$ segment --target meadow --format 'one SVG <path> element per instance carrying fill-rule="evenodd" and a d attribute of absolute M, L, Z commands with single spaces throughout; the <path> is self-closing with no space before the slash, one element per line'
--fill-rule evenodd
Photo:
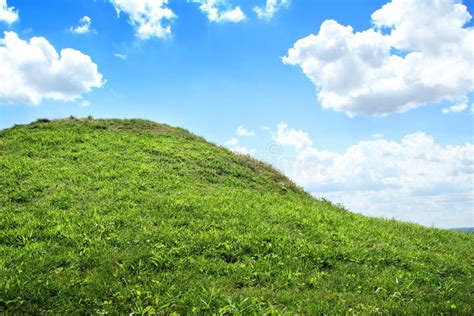
<path fill-rule="evenodd" d="M 52 121 L 44 120 L 0 131 L 0 313 L 57 314 L 229 314 L 474 314 L 473 257 L 474 235 L 432 228 L 390 220 L 370 218 L 350 212 L 328 201 L 315 199 L 267 164 L 228 151 L 182 129 L 143 120 L 70 119 Z"/>

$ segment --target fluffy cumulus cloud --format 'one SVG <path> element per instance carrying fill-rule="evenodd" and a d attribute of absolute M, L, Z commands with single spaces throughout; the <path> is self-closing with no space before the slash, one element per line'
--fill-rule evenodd
<path fill-rule="evenodd" d="M 469 107 L 468 102 L 469 101 L 467 97 L 464 97 L 458 101 L 459 102 L 451 106 L 443 108 L 442 111 L 443 114 L 456 113 L 462 112 L 468 108 Z"/>
<path fill-rule="evenodd" d="M 249 130 L 242 125 L 240 125 L 236 130 L 236 134 L 239 136 L 255 136 L 255 131 L 251 130 Z"/>
<path fill-rule="evenodd" d="M 0 39 L 0 103 L 14 103 L 39 104 L 44 98 L 70 101 L 80 98 L 81 94 L 89 92 L 94 88 L 100 88 L 104 83 L 103 77 L 98 71 L 97 65 L 86 55 L 79 51 L 72 49 L 62 49 L 59 54 L 54 47 L 43 37 L 32 37 L 29 42 L 21 39 L 13 32 L 4 32 L 4 39 Z"/>
<path fill-rule="evenodd" d="M 239 144 L 239 140 L 237 138 L 233 137 L 232 138 L 228 140 L 225 144 L 225 146 L 230 147 L 231 147 L 235 146 Z"/>
<path fill-rule="evenodd" d="M 244 21 L 246 18 L 246 16 L 239 6 L 232 8 L 229 7 L 225 0 L 194 0 L 192 1 L 200 4 L 200 10 L 205 13 L 209 21 L 218 23 L 219 22 L 231 22 L 236 23 Z"/>
<path fill-rule="evenodd" d="M 266 0 L 266 3 L 264 7 L 262 7 L 258 6 L 254 7 L 254 11 L 257 15 L 259 19 L 265 20 L 268 21 L 272 19 L 275 14 L 276 13 L 283 7 L 287 7 L 289 4 L 290 0 Z"/>
<path fill-rule="evenodd" d="M 470 143 L 454 146 L 444 146 L 437 144 L 432 136 L 421 132 L 405 135 L 400 141 L 392 141 L 381 138 L 360 142 L 351 146 L 341 153 L 321 150 L 314 146 L 301 146 L 295 158 L 273 162 L 289 176 L 315 196 L 328 198 L 333 201 L 342 203 L 351 210 L 373 216 L 379 216 L 445 227 L 462 226 L 474 226 L 474 145 Z"/>
<path fill-rule="evenodd" d="M 79 34 L 84 34 L 88 33 L 92 31 L 91 29 L 92 19 L 86 15 L 79 20 L 79 25 L 70 28 L 70 30 L 72 33 Z"/>
<path fill-rule="evenodd" d="M 474 28 L 464 26 L 471 18 L 466 6 L 456 0 L 393 0 L 372 14 L 373 28 L 356 33 L 351 26 L 345 26 L 333 20 L 326 20 L 321 26 L 318 34 L 313 34 L 298 40 L 283 59 L 284 64 L 298 65 L 316 87 L 319 101 L 324 108 L 345 112 L 350 115 L 360 114 L 373 115 L 382 115 L 397 112 L 403 112 L 426 104 L 446 100 L 454 102 L 468 94 L 474 87 L 472 72 L 474 61 L 472 55 L 474 44 Z"/>
<path fill-rule="evenodd" d="M 447 108 L 443 108 L 442 111 L 444 114 L 453 113 L 458 113 L 463 111 L 468 108 L 468 104 L 466 103 L 460 103 L 453 105 Z"/>
<path fill-rule="evenodd" d="M 256 153 L 256 149 L 252 148 L 250 148 L 240 145 L 240 141 L 237 138 L 233 137 L 227 141 L 224 145 L 230 150 L 238 154 L 245 155 L 255 155 Z"/>
<path fill-rule="evenodd" d="M 274 142 L 279 145 L 284 146 L 289 146 L 299 150 L 312 146 L 312 141 L 308 133 L 300 130 L 296 130 L 292 128 L 289 128 L 287 124 L 281 121 L 277 126 L 277 132 L 272 137 Z"/>
<path fill-rule="evenodd" d="M 172 10 L 167 7 L 168 3 L 168 0 L 110 0 L 116 10 L 118 15 L 123 12 L 128 15 L 130 24 L 136 28 L 136 35 L 142 39 L 149 39 L 154 37 L 159 38 L 165 38 L 171 35 L 171 27 L 169 24 L 170 21 L 176 18 L 176 16 Z"/>
<path fill-rule="evenodd" d="M 225 148 L 226 147 L 230 150 L 238 154 L 255 156 L 257 152 L 255 148 L 250 148 L 242 145 L 241 146 L 239 138 L 233 137 L 224 143 Z M 244 137 L 255 136 L 255 132 L 251 130 L 249 130 L 242 125 L 241 125 L 235 131 L 236 135 L 240 137 Z"/>
<path fill-rule="evenodd" d="M 0 22 L 2 21 L 8 24 L 9 24 L 13 23 L 19 19 L 18 13 L 13 7 L 9 7 L 6 0 L 0 0 Z"/>
<path fill-rule="evenodd" d="M 236 153 L 242 155 L 254 155 L 256 154 L 256 150 L 253 148 L 248 148 L 240 145 L 236 145 L 236 146 L 230 148 L 230 150 L 231 150 Z"/>

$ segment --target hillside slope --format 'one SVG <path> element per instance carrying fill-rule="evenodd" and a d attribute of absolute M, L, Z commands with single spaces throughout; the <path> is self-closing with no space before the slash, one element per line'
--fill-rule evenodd
<path fill-rule="evenodd" d="M 141 120 L 70 120 L 34 123 L 0 131 L 0 311 L 38 313 L 186 313 L 246 314 L 251 313 L 396 313 L 473 314 L 473 257 L 474 235 L 421 227 L 417 225 L 364 217 L 333 206 L 328 202 L 315 200 L 269 166 L 246 157 L 239 156 L 180 129 Z"/>

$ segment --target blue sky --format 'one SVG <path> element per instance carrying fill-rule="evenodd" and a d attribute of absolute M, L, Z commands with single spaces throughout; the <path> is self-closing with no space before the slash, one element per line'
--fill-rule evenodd
<path fill-rule="evenodd" d="M 374 216 L 390 217 L 441 227 L 474 226 L 472 145 L 473 139 L 472 57 L 462 60 L 443 46 L 447 41 L 463 47 L 472 42 L 472 22 L 458 10 L 461 5 L 465 12 L 473 12 L 473 1 L 442 0 L 444 8 L 430 8 L 430 1 L 396 0 L 376 17 L 371 15 L 391 1 L 296 0 L 275 2 L 277 9 L 270 18 L 263 19 L 254 12 L 255 6 L 265 7 L 266 0 L 218 1 L 213 5 L 220 14 L 239 8 L 246 19 L 213 20 L 203 6 L 214 1 L 156 0 L 175 14 L 176 18 L 159 20 L 160 25 L 170 26 L 170 34 L 163 36 L 140 36 L 130 10 L 135 0 L 8 0 L 5 7 L 17 15 L 16 21 L 0 21 L 0 32 L 11 31 L 26 43 L 33 37 L 43 37 L 57 50 L 71 48 L 89 56 L 106 82 L 92 88 L 75 91 L 73 97 L 44 95 L 39 102 L 28 102 L 8 95 L 8 90 L 0 98 L 0 128 L 33 121 L 38 118 L 59 118 L 71 115 L 101 117 L 144 118 L 186 128 L 214 142 L 240 152 L 244 151 L 274 164 L 316 196 L 327 196 L 355 211 Z M 470 76 L 460 69 L 452 72 L 453 79 L 468 77 L 455 86 L 449 76 L 437 86 L 436 93 L 425 86 L 420 86 L 419 93 L 402 89 L 393 93 L 382 88 L 380 103 L 395 104 L 387 110 L 373 100 L 374 96 L 351 97 L 358 88 L 357 84 L 334 88 L 330 81 L 344 82 L 350 78 L 360 79 L 350 71 L 322 76 L 323 66 L 314 66 L 314 62 L 323 63 L 323 57 L 318 57 L 334 37 L 345 36 L 342 26 L 351 25 L 354 33 L 375 29 L 378 22 L 383 25 L 373 39 L 375 44 L 379 35 L 389 37 L 388 16 L 399 17 L 392 30 L 406 26 L 433 30 L 433 37 L 421 48 L 412 43 L 411 33 L 398 33 L 391 38 L 400 40 L 386 52 L 404 57 L 411 52 L 422 52 L 421 71 L 430 71 L 430 62 L 442 65 L 452 58 L 455 65 L 465 61 Z M 295 173 L 295 163 L 309 158 L 325 178 L 315 176 L 315 172 Z M 422 4 L 433 24 L 417 25 L 409 17 Z M 464 21 L 455 30 L 436 29 L 436 22 L 445 21 L 453 22 Z M 73 30 L 86 15 L 90 20 L 89 31 L 79 34 Z M 427 171 L 421 173 L 417 155 L 427 152 Z M 306 40 L 308 46 L 296 48 L 293 58 L 288 53 L 298 40 Z M 394 151 L 383 154 L 392 157 L 386 161 L 374 156 L 390 147 Z M 331 19 L 338 22 L 331 26 L 326 24 L 328 37 L 323 36 L 323 22 Z M 317 98 L 326 92 L 345 101 Z M 413 152 L 407 139 L 415 140 L 418 152 Z M 406 98 L 412 105 L 408 111 L 399 99 Z M 363 157 L 348 168 L 343 162 L 352 160 Z M 320 42 L 311 42 L 310 34 L 319 35 Z M 278 157 L 268 149 L 278 145 Z M 386 75 L 376 74 L 374 78 L 391 77 L 387 69 Z M 434 77 L 444 74 L 446 70 L 435 70 Z M 351 176 L 341 176 L 338 170 L 346 170 Z M 374 83 L 363 77 L 371 91 Z M 449 106 L 460 105 L 457 110 L 449 111 Z M 436 52 L 430 47 L 441 47 L 442 53 Z M 380 47 L 373 45 L 368 48 L 373 52 Z M 290 56 L 291 61 L 283 62 L 283 56 Z M 21 70 L 31 74 L 35 68 Z M 364 64 L 370 71 L 376 68 Z M 340 59 L 353 57 L 350 53 Z M 436 160 L 439 165 L 428 165 Z M 117 17 L 116 8 L 122 11 Z M 432 95 L 447 90 L 436 97 Z"/>

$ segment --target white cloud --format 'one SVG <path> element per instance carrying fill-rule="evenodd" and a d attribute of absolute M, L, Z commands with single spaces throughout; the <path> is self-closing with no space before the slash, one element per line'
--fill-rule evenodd
<path fill-rule="evenodd" d="M 234 137 L 230 139 L 225 143 L 225 147 L 226 146 L 230 147 L 235 146 L 239 144 L 239 140 L 236 138 Z"/>
<path fill-rule="evenodd" d="M 254 136 L 255 134 L 255 132 L 251 130 L 246 129 L 243 125 L 240 125 L 236 130 L 236 134 L 239 136 Z"/>
<path fill-rule="evenodd" d="M 231 22 L 236 23 L 244 21 L 246 17 L 244 13 L 239 6 L 233 8 L 229 8 L 225 0 L 193 0 L 193 2 L 200 3 L 200 10 L 207 15 L 208 20 L 212 22 Z"/>
<path fill-rule="evenodd" d="M 244 147 L 246 146 L 239 145 L 239 141 L 237 138 L 233 137 L 223 144 L 230 150 L 236 153 L 243 155 L 255 155 L 256 153 L 256 149 L 252 148 Z"/>
<path fill-rule="evenodd" d="M 230 148 L 230 150 L 236 153 L 243 155 L 254 155 L 256 154 L 256 150 L 253 148 L 248 148 L 243 146 L 237 145 L 235 146 Z"/>
<path fill-rule="evenodd" d="M 2 21 L 8 23 L 6 24 L 11 24 L 15 22 L 19 19 L 18 13 L 15 9 L 14 7 L 9 7 L 6 0 L 0 0 L 0 22 Z"/>
<path fill-rule="evenodd" d="M 472 70 L 474 66 L 472 51 L 474 44 L 474 28 L 464 26 L 471 18 L 466 7 L 455 0 L 393 0 L 371 15 L 374 28 L 359 32 L 354 32 L 352 26 L 344 26 L 333 20 L 326 20 L 321 26 L 319 33 L 298 40 L 283 59 L 284 63 L 299 66 L 316 87 L 319 100 L 323 108 L 346 112 L 349 115 L 361 114 L 372 115 L 382 115 L 409 110 L 427 104 L 445 100 L 454 101 L 467 95 L 473 88 Z"/>
<path fill-rule="evenodd" d="M 463 98 L 459 100 L 459 102 L 449 107 L 446 107 L 442 109 L 442 113 L 445 114 L 453 113 L 457 113 L 461 112 L 465 110 L 469 107 L 468 103 L 468 99 L 467 97 L 463 97 Z"/>
<path fill-rule="evenodd" d="M 258 18 L 264 20 L 268 21 L 272 19 L 275 13 L 279 11 L 279 9 L 283 7 L 287 7 L 289 4 L 290 0 L 266 0 L 266 4 L 265 7 L 261 7 L 257 6 L 253 9 L 256 14 L 257 14 Z"/>
<path fill-rule="evenodd" d="M 319 197 L 326 197 L 335 202 L 340 202 L 353 211 L 372 216 L 379 216 L 445 227 L 452 227 L 461 225 L 474 226 L 474 145 L 470 143 L 457 146 L 443 146 L 436 143 L 432 136 L 421 132 L 407 135 L 399 142 L 382 139 L 363 141 L 351 146 L 342 153 L 321 150 L 313 146 L 300 151 L 295 159 L 279 168 L 308 191 Z"/>
<path fill-rule="evenodd" d="M 87 16 L 83 16 L 79 21 L 79 25 L 70 28 L 70 30 L 72 33 L 79 34 L 84 34 L 88 33 L 92 31 L 90 27 L 92 22 L 91 18 Z"/>
<path fill-rule="evenodd" d="M 312 146 L 312 141 L 309 136 L 306 132 L 300 130 L 296 130 L 292 128 L 289 128 L 287 124 L 281 121 L 277 126 L 277 134 L 273 135 L 273 139 L 277 145 L 288 146 L 294 147 L 297 150 L 299 150 Z"/>
<path fill-rule="evenodd" d="M 86 55 L 79 51 L 69 48 L 61 50 L 59 54 L 53 46 L 43 37 L 32 37 L 29 42 L 20 39 L 15 32 L 4 32 L 4 38 L 0 40 L 0 103 L 17 103 L 38 104 L 45 98 L 49 99 L 70 101 L 80 98 L 81 94 L 89 92 L 94 88 L 101 88 L 104 83 L 103 77 L 98 71 L 97 65 Z"/>
<path fill-rule="evenodd" d="M 124 60 L 128 59 L 127 58 L 127 56 L 125 54 L 115 53 L 114 56 L 119 59 Z"/>
<path fill-rule="evenodd" d="M 442 113 L 445 114 L 454 113 L 458 113 L 463 111 L 468 108 L 468 104 L 466 103 L 459 103 L 452 106 L 445 108 L 442 109 Z"/>
<path fill-rule="evenodd" d="M 168 3 L 168 0 L 110 0 L 116 10 L 118 15 L 123 12 L 129 15 L 129 23 L 136 28 L 136 36 L 142 39 L 148 39 L 154 37 L 161 38 L 165 38 L 171 35 L 171 25 L 165 25 L 166 21 L 170 21 L 176 18 L 176 16 L 171 9 L 167 7 Z"/>
<path fill-rule="evenodd" d="M 321 151 L 313 147 L 307 148 L 299 154 L 298 159 L 313 159 L 327 172 L 327 176 L 316 183 L 312 183 L 313 189 L 324 184 L 324 190 L 328 191 L 341 189 L 350 190 L 364 190 L 370 188 L 400 188 L 414 192 L 429 192 L 432 187 L 438 184 L 449 183 L 446 187 L 452 189 L 457 186 L 458 190 L 469 190 L 469 185 L 465 186 L 465 180 L 473 179 L 468 174 L 473 171 L 474 163 L 474 148 L 472 144 L 466 144 L 462 146 L 451 146 L 443 147 L 435 143 L 433 137 L 421 132 L 407 135 L 399 142 L 384 140 L 376 140 L 364 141 L 350 147 L 342 154 Z"/>

